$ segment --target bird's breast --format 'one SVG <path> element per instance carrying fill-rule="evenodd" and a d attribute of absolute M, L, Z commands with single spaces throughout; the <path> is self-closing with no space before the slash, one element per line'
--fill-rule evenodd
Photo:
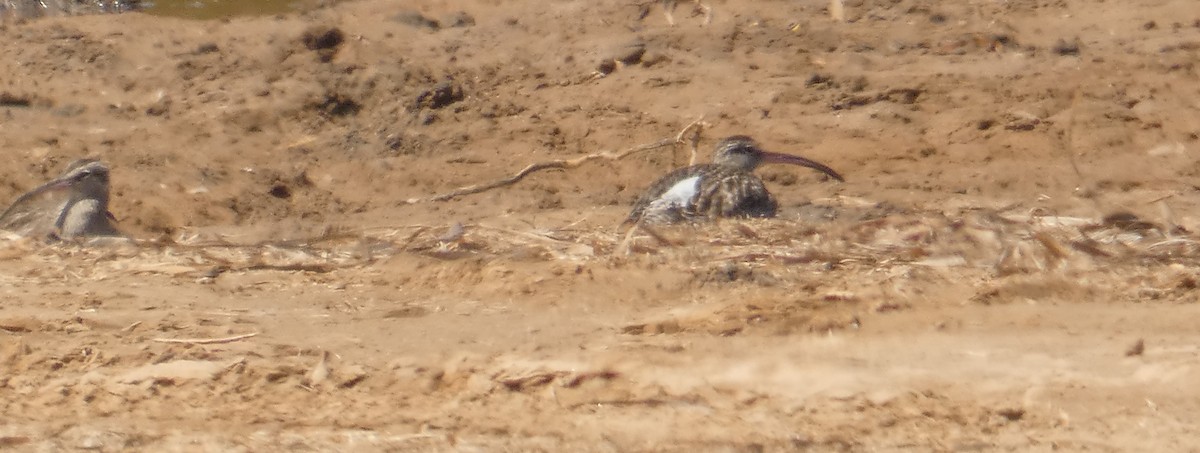
<path fill-rule="evenodd" d="M 68 238 L 90 234 L 92 229 L 97 222 L 106 221 L 104 208 L 98 200 L 89 199 L 85 199 L 69 204 L 66 208 L 59 222 L 61 233 L 64 238 Z"/>

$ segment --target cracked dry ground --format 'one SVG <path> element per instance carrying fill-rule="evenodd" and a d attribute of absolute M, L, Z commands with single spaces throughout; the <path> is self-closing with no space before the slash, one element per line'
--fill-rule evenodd
<path fill-rule="evenodd" d="M 593 1 L 425 2 L 405 11 L 394 2 L 361 0 L 280 16 L 193 21 L 134 14 L 40 19 L 0 26 L 0 175 L 0 198 L 12 199 L 80 155 L 100 156 L 113 167 L 114 213 L 138 243 L 87 247 L 6 238 L 0 246 L 0 446 L 26 450 L 475 450 L 480 451 L 1183 450 L 1196 443 L 1197 313 L 1197 110 L 1200 15 L 1191 1 L 847 1 L 845 22 L 831 22 L 825 1 L 710 1 L 711 24 L 682 1 L 670 27 L 658 2 Z M 406 202 L 512 174 L 530 163 L 626 149 L 670 137 L 700 116 L 702 151 L 724 135 L 751 134 L 773 150 L 801 153 L 837 168 L 849 181 L 835 185 L 808 171 L 774 167 L 759 171 L 782 203 L 780 219 L 662 229 L 665 242 L 639 232 L 628 241 L 616 227 L 642 186 L 690 157 L 686 145 L 532 175 L 515 185 L 441 202 Z"/>

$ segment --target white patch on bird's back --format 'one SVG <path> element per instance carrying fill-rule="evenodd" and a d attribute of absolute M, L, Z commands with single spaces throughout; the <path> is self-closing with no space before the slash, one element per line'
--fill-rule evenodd
<path fill-rule="evenodd" d="M 643 218 L 648 219 L 653 222 L 661 222 L 670 223 L 683 220 L 683 214 L 692 200 L 698 192 L 700 176 L 694 176 L 681 180 L 673 185 L 659 197 L 650 202 L 643 212 Z"/>
<path fill-rule="evenodd" d="M 663 194 L 656 202 L 667 205 L 684 206 L 697 194 L 700 176 L 692 176 L 678 182 Z"/>

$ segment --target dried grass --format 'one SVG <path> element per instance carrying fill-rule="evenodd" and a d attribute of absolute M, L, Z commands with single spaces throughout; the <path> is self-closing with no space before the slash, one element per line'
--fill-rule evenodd
<path fill-rule="evenodd" d="M 1200 240 L 1183 228 L 1161 228 L 1125 213 L 1094 219 L 1045 215 L 1036 211 L 1020 213 L 968 208 L 959 213 L 919 211 L 895 212 L 876 218 L 855 199 L 824 200 L 838 211 L 843 219 L 815 225 L 781 219 L 736 221 L 620 231 L 574 223 L 561 228 L 511 228 L 484 223 L 443 226 L 414 225 L 347 231 L 328 231 L 313 238 L 237 243 L 221 238 L 184 234 L 174 241 L 124 241 L 99 245 L 68 243 L 46 245 L 17 238 L 0 238 L 0 263 L 21 269 L 21 273 L 7 275 L 4 280 L 106 279 L 122 275 L 155 274 L 203 280 L 234 272 L 287 272 L 326 273 L 369 266 L 381 259 L 399 255 L 416 255 L 448 260 L 476 257 L 585 263 L 627 260 L 627 256 L 654 256 L 657 263 L 685 270 L 715 262 L 744 263 L 757 267 L 816 266 L 879 270 L 916 266 L 933 269 L 963 268 L 981 270 L 996 277 L 1042 271 L 1086 270 L 1124 265 L 1200 264 Z"/>

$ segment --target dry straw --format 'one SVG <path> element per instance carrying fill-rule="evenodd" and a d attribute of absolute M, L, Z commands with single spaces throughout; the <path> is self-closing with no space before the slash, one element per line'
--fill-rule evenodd
<path fill-rule="evenodd" d="M 5 278 L 14 281 L 77 279 L 101 280 L 131 274 L 159 274 L 188 279 L 212 279 L 229 272 L 283 272 L 328 273 L 368 266 L 380 259 L 397 255 L 421 255 L 448 260 L 476 257 L 533 259 L 574 263 L 619 260 L 629 255 L 655 255 L 661 264 L 685 270 L 704 263 L 731 262 L 763 267 L 784 267 L 800 265 L 849 266 L 866 269 L 883 269 L 904 266 L 983 269 L 998 277 L 1029 272 L 1083 270 L 1125 264 L 1200 264 L 1200 241 L 1180 226 L 1150 222 L 1124 212 L 1097 219 L 1048 215 L 1039 211 L 1017 212 L 1016 208 L 966 210 L 956 213 L 912 210 L 876 215 L 859 199 L 839 197 L 813 201 L 837 211 L 840 219 L 815 224 L 786 219 L 730 220 L 717 223 L 616 231 L 612 225 L 588 225 L 578 222 L 558 228 L 511 228 L 483 222 L 440 226 L 415 225 L 332 232 L 305 239 L 235 243 L 219 238 L 191 238 L 174 241 L 135 241 L 100 246 L 71 243 L 44 245 L 21 239 L 0 242 L 7 263 L 30 271 Z"/>

